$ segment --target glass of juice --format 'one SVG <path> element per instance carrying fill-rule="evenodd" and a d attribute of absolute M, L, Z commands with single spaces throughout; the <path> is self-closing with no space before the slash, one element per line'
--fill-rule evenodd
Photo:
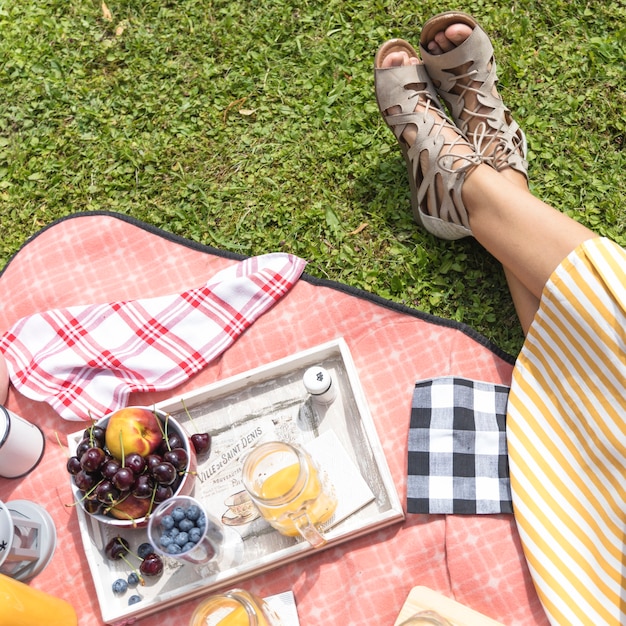
<path fill-rule="evenodd" d="M 337 506 L 337 499 L 334 489 L 321 469 L 317 467 L 310 455 L 299 446 L 282 442 L 276 441 L 259 444 L 245 458 L 243 466 L 243 484 L 263 518 L 282 534 L 289 536 L 302 536 L 314 547 L 322 546 L 327 542 L 319 527 L 331 518 Z"/>
<path fill-rule="evenodd" d="M 280 618 L 264 600 L 249 592 L 241 589 L 234 589 L 224 593 L 211 596 L 201 603 L 194 612 L 191 619 L 190 626 L 283 626 Z"/>

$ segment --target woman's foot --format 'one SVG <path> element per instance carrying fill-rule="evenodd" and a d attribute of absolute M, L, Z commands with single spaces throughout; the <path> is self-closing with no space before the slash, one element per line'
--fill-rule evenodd
<path fill-rule="evenodd" d="M 422 58 L 440 97 L 447 103 L 455 123 L 466 135 L 479 153 L 492 159 L 491 165 L 521 186 L 527 187 L 526 139 L 523 132 L 512 118 L 509 109 L 505 107 L 497 90 L 496 66 L 491 43 L 488 37 L 472 17 L 461 12 L 448 12 L 435 17 L 425 23 L 420 42 Z"/>
<path fill-rule="evenodd" d="M 415 50 L 405 41 L 396 39 L 387 42 L 380 47 L 375 60 L 375 81 L 377 102 L 384 119 L 396 136 L 407 164 L 413 211 L 416 221 L 430 232 L 444 239 L 456 239 L 472 235 L 468 215 L 462 200 L 461 191 L 465 179 L 483 160 L 447 116 L 440 102 L 424 66 L 419 59 Z"/>

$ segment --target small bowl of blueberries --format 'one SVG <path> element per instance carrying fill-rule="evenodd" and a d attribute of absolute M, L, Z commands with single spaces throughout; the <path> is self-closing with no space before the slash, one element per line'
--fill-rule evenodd
<path fill-rule="evenodd" d="M 225 539 L 224 533 L 219 523 L 208 514 L 200 501 L 188 496 L 176 496 L 160 504 L 149 519 L 147 531 L 149 541 L 158 554 L 196 565 L 200 565 L 209 562 L 221 553 Z"/>

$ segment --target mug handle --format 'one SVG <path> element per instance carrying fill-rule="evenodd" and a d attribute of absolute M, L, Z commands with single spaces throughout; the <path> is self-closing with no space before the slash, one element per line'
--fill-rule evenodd
<path fill-rule="evenodd" d="M 290 515 L 290 517 L 296 528 L 302 537 L 308 541 L 314 548 L 320 547 L 326 544 L 327 540 L 313 524 L 305 511 Z"/>

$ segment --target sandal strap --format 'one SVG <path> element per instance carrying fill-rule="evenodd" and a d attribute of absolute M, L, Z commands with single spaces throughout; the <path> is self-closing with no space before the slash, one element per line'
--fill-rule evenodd
<path fill-rule="evenodd" d="M 420 181 L 417 187 L 417 200 L 413 208 L 417 221 L 442 238 L 441 233 L 428 228 L 426 220 L 433 217 L 449 226 L 444 227 L 446 232 L 455 232 L 463 236 L 471 236 L 471 232 L 468 214 L 462 201 L 462 188 L 465 178 L 476 166 L 485 161 L 484 157 L 475 153 L 467 154 L 457 154 L 454 149 L 458 145 L 468 145 L 466 139 L 459 135 L 452 144 L 446 142 L 441 132 L 450 122 L 445 120 L 437 121 L 431 115 L 423 114 L 421 129 L 418 125 L 418 137 L 413 145 L 407 152 L 407 161 L 416 180 Z M 422 158 L 425 151 L 427 153 L 428 167 L 422 168 Z M 428 214 L 428 206 L 437 207 L 435 215 Z"/>
<path fill-rule="evenodd" d="M 440 102 L 424 64 L 375 69 L 375 81 L 377 101 L 385 121 L 395 134 L 407 164 L 414 218 L 430 232 L 445 239 L 456 239 L 472 235 L 467 212 L 462 201 L 461 192 L 464 179 L 480 163 L 492 160 L 474 152 L 468 140 L 450 120 Z M 417 129 L 415 142 L 409 147 L 401 135 L 409 124 L 415 125 Z M 445 128 L 452 128 L 456 137 L 451 143 L 441 133 Z M 473 152 L 467 155 L 459 153 L 455 148 L 461 145 L 469 147 Z M 428 206 L 436 208 L 436 214 L 432 215 L 428 213 Z M 397 113 L 387 113 L 395 107 L 401 110 Z M 415 111 L 419 99 L 422 105 Z M 427 166 L 423 167 L 424 157 L 427 161 Z"/>
<path fill-rule="evenodd" d="M 375 68 L 375 75 L 376 95 L 379 108 L 386 122 L 400 142 L 403 142 L 402 136 L 407 124 L 414 123 L 412 118 L 417 101 L 420 97 L 426 100 L 425 108 L 435 108 L 440 116 L 447 115 L 440 102 L 436 91 L 423 64 L 417 65 L 395 66 L 387 68 Z M 402 113 L 388 114 L 387 110 L 400 107 Z M 424 89 L 416 89 L 417 85 L 424 85 Z"/>
<path fill-rule="evenodd" d="M 453 120 L 470 140 L 478 152 L 482 154 L 493 151 L 492 165 L 497 171 L 509 166 L 527 176 L 528 165 L 526 159 L 527 150 L 525 136 L 521 128 L 512 118 L 509 110 L 498 95 L 494 94 L 498 79 L 493 47 L 490 38 L 479 25 L 475 24 L 471 34 L 463 43 L 449 51 L 439 55 L 430 54 L 423 43 L 420 45 L 423 62 L 435 84 L 439 95 L 449 107 Z M 465 106 L 467 93 L 473 93 L 477 102 L 475 111 Z M 472 63 L 465 73 L 455 74 L 452 70 L 468 63 Z M 480 87 L 474 87 L 466 83 L 479 83 Z M 480 112 L 480 108 L 487 108 L 488 112 Z M 451 17 L 451 24 L 455 18 Z"/>

